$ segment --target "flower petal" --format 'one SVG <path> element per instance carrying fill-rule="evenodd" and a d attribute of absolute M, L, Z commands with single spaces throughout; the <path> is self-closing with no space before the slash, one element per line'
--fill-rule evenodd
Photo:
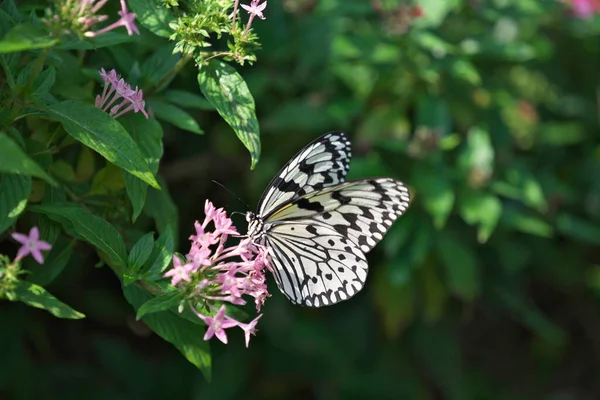
<path fill-rule="evenodd" d="M 13 239 L 22 244 L 26 244 L 29 240 L 29 237 L 26 235 L 19 233 L 14 233 L 10 235 L 14 238 Z"/>
<path fill-rule="evenodd" d="M 229 343 L 225 332 L 223 329 L 218 330 L 220 331 L 215 332 L 215 336 L 222 342 L 225 344 Z"/>
<path fill-rule="evenodd" d="M 31 252 L 31 254 L 36 261 L 40 264 L 42 264 L 44 263 L 44 259 L 42 253 L 37 249 L 33 249 Z"/>

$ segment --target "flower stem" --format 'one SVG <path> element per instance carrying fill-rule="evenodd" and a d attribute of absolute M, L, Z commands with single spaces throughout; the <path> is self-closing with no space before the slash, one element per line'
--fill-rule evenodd
<path fill-rule="evenodd" d="M 235 0 L 233 13 L 232 14 L 232 22 L 231 33 L 233 34 L 235 30 L 237 13 L 238 8 L 239 0 Z"/>

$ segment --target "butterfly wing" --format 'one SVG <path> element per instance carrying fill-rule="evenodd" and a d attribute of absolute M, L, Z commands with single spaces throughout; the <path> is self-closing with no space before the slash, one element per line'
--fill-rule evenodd
<path fill-rule="evenodd" d="M 362 289 L 366 279 L 368 268 L 365 254 L 381 240 L 394 221 L 406 211 L 410 201 L 408 189 L 400 182 L 386 178 L 347 182 L 305 195 L 280 208 L 268 219 L 265 237 L 276 281 L 280 290 L 294 303 L 315 307 L 330 305 L 349 298 Z"/>
<path fill-rule="evenodd" d="M 348 171 L 351 154 L 350 142 L 344 133 L 338 132 L 331 132 L 320 137 L 309 144 L 291 159 L 278 173 L 268 185 L 259 202 L 257 215 L 266 218 L 273 212 L 283 205 L 305 195 L 343 182 Z"/>
<path fill-rule="evenodd" d="M 403 183 L 389 178 L 379 178 L 354 181 L 344 183 L 302 196 L 276 211 L 268 220 L 269 222 L 293 220 L 306 222 L 311 221 L 329 225 L 343 237 L 348 239 L 364 253 L 370 251 L 383 237 L 394 221 L 406 211 L 410 201 L 409 191 Z"/>
<path fill-rule="evenodd" d="M 272 225 L 266 233 L 265 238 L 275 279 L 280 290 L 292 303 L 313 307 L 319 307 L 333 304 L 348 299 L 363 288 L 367 275 L 368 267 L 365 255 L 349 240 L 330 226 L 310 220 L 285 221 Z"/>

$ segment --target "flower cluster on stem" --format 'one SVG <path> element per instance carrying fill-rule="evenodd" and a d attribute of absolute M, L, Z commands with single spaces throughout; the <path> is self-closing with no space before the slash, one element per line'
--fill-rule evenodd
<path fill-rule="evenodd" d="M 125 0 L 120 0 L 121 9 L 118 13 L 120 17 L 117 21 L 97 31 L 93 31 L 98 24 L 108 20 L 108 15 L 97 14 L 109 0 L 57 0 L 55 13 L 47 16 L 45 20 L 46 24 L 54 35 L 69 34 L 74 33 L 81 36 L 94 37 L 110 31 L 122 26 L 125 27 L 129 35 L 139 34 L 139 30 L 135 24 L 135 14 L 128 11 Z"/>
<path fill-rule="evenodd" d="M 259 4 L 260 0 L 252 0 L 250 6 L 242 4 L 241 7 L 245 10 L 250 14 L 243 36 L 246 36 L 251 26 L 253 20 L 257 15 L 261 19 L 265 19 L 263 12 L 267 5 L 267 0 L 261 4 Z M 235 10 L 234 15 L 235 17 Z M 237 1 L 236 4 L 237 7 Z"/>
<path fill-rule="evenodd" d="M 11 236 L 14 240 L 21 244 L 16 256 L 12 261 L 6 256 L 0 254 L 0 299 L 5 298 L 11 300 L 15 300 L 14 290 L 22 274 L 26 272 L 21 269 L 20 261 L 29 254 L 40 264 L 44 263 L 42 251 L 50 250 L 53 247 L 47 242 L 39 239 L 39 229 L 35 226 L 30 229 L 29 235 L 14 232 Z"/>
<path fill-rule="evenodd" d="M 214 336 L 224 343 L 228 343 L 225 329 L 240 327 L 245 333 L 246 347 L 249 343 L 250 335 L 255 333 L 255 328 L 261 314 L 247 324 L 241 322 L 228 315 L 225 304 L 242 305 L 246 304 L 246 297 L 253 297 L 257 312 L 259 312 L 268 294 L 264 270 L 267 265 L 266 253 L 262 247 L 254 245 L 249 238 L 242 239 L 236 245 L 226 246 L 228 238 L 239 233 L 223 209 L 217 209 L 207 200 L 204 207 L 205 217 L 203 222 L 195 222 L 195 235 L 190 236 L 191 246 L 184 258 L 174 255 L 173 266 L 164 276 L 170 278 L 172 285 L 189 293 L 189 303 L 193 312 L 209 326 L 203 339 L 208 340 Z"/>
<path fill-rule="evenodd" d="M 147 118 L 149 117 L 145 110 L 145 103 L 143 99 L 143 91 L 137 87 L 134 91 L 130 85 L 119 76 L 114 69 L 107 72 L 102 68 L 99 73 L 104 82 L 104 87 L 102 95 L 97 95 L 95 101 L 95 106 L 109 113 L 113 118 L 117 118 L 122 115 L 130 111 L 141 112 Z"/>

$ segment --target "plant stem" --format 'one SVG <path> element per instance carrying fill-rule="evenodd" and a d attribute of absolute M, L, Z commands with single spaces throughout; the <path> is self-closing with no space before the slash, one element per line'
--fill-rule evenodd
<path fill-rule="evenodd" d="M 235 0 L 233 13 L 232 14 L 232 22 L 231 33 L 233 34 L 235 30 L 237 13 L 238 8 L 239 0 Z"/>

